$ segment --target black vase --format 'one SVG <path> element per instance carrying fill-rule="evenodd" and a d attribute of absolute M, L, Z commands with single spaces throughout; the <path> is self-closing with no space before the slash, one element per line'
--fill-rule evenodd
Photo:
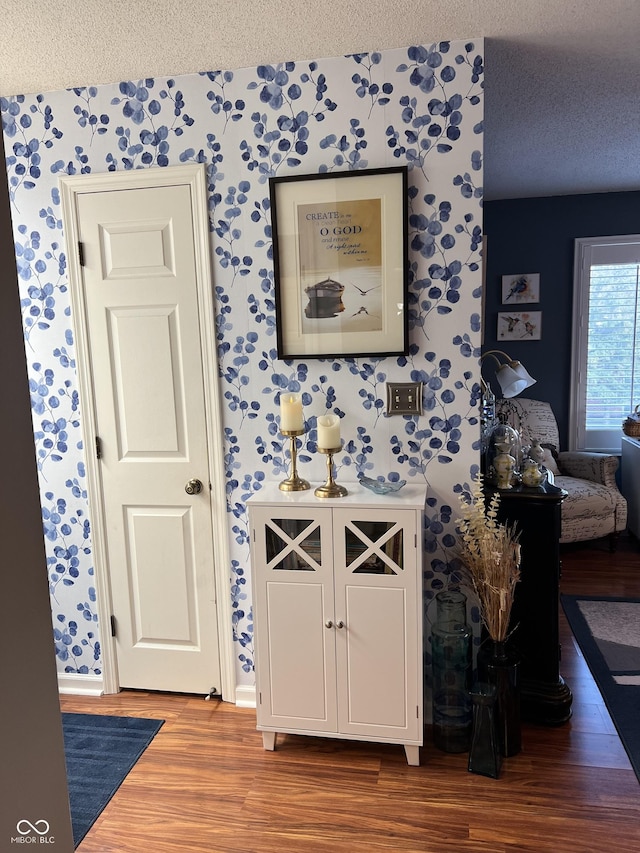
<path fill-rule="evenodd" d="M 519 660 L 510 649 L 506 641 L 495 641 L 489 638 L 482 645 L 478 653 L 478 679 L 494 686 L 496 691 L 496 712 L 498 731 L 498 741 L 501 753 L 505 757 L 513 756 L 521 751 L 520 681 Z"/>
<path fill-rule="evenodd" d="M 498 729 L 496 713 L 496 689 L 492 684 L 478 682 L 471 692 L 473 707 L 473 716 L 472 739 L 469 753 L 468 766 L 469 772 L 475 773 L 497 779 L 499 776 L 502 758 L 498 737 Z"/>

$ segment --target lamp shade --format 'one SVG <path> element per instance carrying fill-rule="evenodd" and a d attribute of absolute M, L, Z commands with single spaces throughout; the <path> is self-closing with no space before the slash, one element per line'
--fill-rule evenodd
<path fill-rule="evenodd" d="M 513 361 L 507 364 L 503 364 L 496 370 L 496 377 L 505 398 L 511 398 L 516 396 L 529 387 L 535 384 L 536 380 L 531 377 L 521 363 L 517 361 Z"/>

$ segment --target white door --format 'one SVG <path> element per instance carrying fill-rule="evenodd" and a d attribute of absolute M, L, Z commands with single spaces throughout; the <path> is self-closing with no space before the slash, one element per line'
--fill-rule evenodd
<path fill-rule="evenodd" d="M 191 186 L 176 181 L 176 185 L 88 192 L 76 194 L 77 235 L 82 245 L 81 280 L 95 409 L 95 423 L 101 451 L 98 473 L 101 482 L 102 518 L 115 628 L 118 681 L 121 687 L 204 693 L 221 687 L 216 608 L 210 474 L 198 300 L 198 283 Z M 188 495 L 186 487 L 190 480 L 202 481 L 202 492 Z"/>

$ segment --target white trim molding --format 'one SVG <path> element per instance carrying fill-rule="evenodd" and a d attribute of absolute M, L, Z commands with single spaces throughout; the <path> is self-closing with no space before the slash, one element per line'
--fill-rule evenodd
<path fill-rule="evenodd" d="M 103 677 L 100 675 L 81 675 L 70 673 L 57 673 L 59 694 L 86 696 L 100 696 L 104 694 L 104 688 Z"/>
<path fill-rule="evenodd" d="M 614 453 L 620 453 L 619 442 L 619 431 L 607 428 L 587 430 L 587 359 L 589 339 L 589 323 L 591 268 L 595 265 L 639 264 L 640 234 L 629 235 L 576 238 L 574 242 L 574 268 L 573 291 L 571 380 L 569 422 L 569 450 Z"/>
<path fill-rule="evenodd" d="M 255 685 L 238 685 L 235 692 L 236 698 L 235 704 L 239 707 L 252 708 L 256 708 L 256 690 Z"/>

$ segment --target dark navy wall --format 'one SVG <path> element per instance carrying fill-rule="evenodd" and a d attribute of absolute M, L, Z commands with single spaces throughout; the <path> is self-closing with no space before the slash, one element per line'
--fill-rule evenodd
<path fill-rule="evenodd" d="M 640 233 L 640 192 L 628 192 L 533 198 L 484 202 L 484 225 L 487 259 L 484 351 L 493 348 L 504 350 L 513 358 L 520 360 L 537 382 L 521 396 L 545 400 L 551 404 L 559 424 L 561 449 L 566 449 L 568 432 L 571 354 L 574 238 Z M 501 279 L 503 274 L 540 273 L 540 304 L 528 306 L 518 306 L 518 310 L 541 310 L 541 341 L 512 342 L 497 341 L 497 313 L 509 309 L 501 304 Z M 492 360 L 487 358 L 482 373 L 487 378 L 492 379 Z"/>

